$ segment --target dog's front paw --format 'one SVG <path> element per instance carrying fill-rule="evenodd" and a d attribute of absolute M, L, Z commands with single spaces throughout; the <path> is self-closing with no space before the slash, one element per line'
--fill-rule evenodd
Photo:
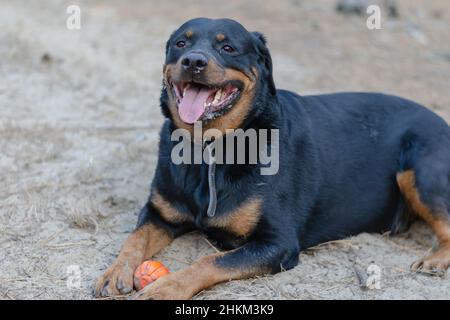
<path fill-rule="evenodd" d="M 134 270 L 126 263 L 122 263 L 117 261 L 112 264 L 98 280 L 94 290 L 95 297 L 102 297 L 122 295 L 129 294 L 133 289 L 133 276 Z"/>
<path fill-rule="evenodd" d="M 186 300 L 192 298 L 193 293 L 188 287 L 184 281 L 177 279 L 177 276 L 174 274 L 170 274 L 170 275 L 160 278 L 152 284 L 148 285 L 134 295 L 131 299 L 140 300 Z"/>

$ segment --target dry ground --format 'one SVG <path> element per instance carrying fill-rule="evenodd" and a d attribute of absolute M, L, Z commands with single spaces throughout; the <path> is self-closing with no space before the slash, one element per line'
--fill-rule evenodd
<path fill-rule="evenodd" d="M 313 1 L 299 0 L 266 2 L 256 1 L 111 1 L 38 1 L 0 0 L 0 299 L 91 299 L 92 283 L 113 260 L 124 238 L 133 228 L 138 210 L 145 200 L 155 165 L 159 128 L 163 120 L 158 105 L 164 44 L 171 31 L 188 18 L 203 16 L 236 18 L 250 29 L 262 31 L 267 35 L 274 60 L 275 77 L 278 87 L 294 90 L 303 94 L 347 90 L 382 91 L 408 97 L 426 105 L 450 121 L 450 3 L 446 0 L 419 1 L 399 0 L 400 18 L 382 18 L 382 30 L 369 31 L 365 26 L 365 17 L 340 15 L 334 11 L 335 0 Z M 318 247 L 301 254 L 299 265 L 292 270 L 272 276 L 222 284 L 199 294 L 196 298 L 344 299 L 349 298 L 367 299 L 450 298 L 450 279 L 410 273 L 409 264 L 423 255 L 433 245 L 433 237 L 427 228 L 416 224 L 411 232 L 395 237 L 366 234 Z M 195 259 L 215 250 L 200 235 L 190 234 L 175 241 L 173 245 L 158 256 L 172 271 L 184 267 Z M 364 270 L 372 262 L 382 267 L 381 290 L 362 290 L 354 269 Z M 82 9 L 82 29 L 71 32 L 65 28 L 66 6 L 78 2 Z M 75 264 L 81 267 L 82 282 L 80 290 L 66 288 L 67 266 Z"/>

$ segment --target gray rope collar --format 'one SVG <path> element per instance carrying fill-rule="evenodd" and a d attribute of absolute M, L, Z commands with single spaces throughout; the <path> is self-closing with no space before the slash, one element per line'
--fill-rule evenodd
<path fill-rule="evenodd" d="M 207 211 L 207 217 L 214 217 L 216 212 L 217 204 L 217 194 L 215 178 L 216 165 L 215 156 L 212 151 L 212 146 L 214 142 L 208 143 L 205 140 L 204 145 L 208 151 L 209 156 L 208 163 L 208 176 L 209 198 L 209 203 Z"/>

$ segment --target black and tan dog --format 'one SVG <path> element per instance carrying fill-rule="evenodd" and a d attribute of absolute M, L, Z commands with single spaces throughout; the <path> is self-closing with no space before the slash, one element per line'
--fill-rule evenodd
<path fill-rule="evenodd" d="M 398 97 L 368 93 L 344 93 L 303 97 L 288 91 L 276 90 L 272 76 L 272 61 L 264 37 L 257 32 L 249 32 L 234 20 L 198 18 L 187 22 L 174 32 L 167 43 L 161 106 L 167 119 L 162 127 L 159 157 L 149 199 L 140 214 L 136 229 L 125 242 L 117 259 L 99 280 L 95 289 L 97 297 L 130 293 L 133 288 L 133 272 L 139 264 L 170 244 L 173 239 L 191 230 L 199 230 L 229 251 L 204 257 L 188 268 L 169 274 L 141 290 L 136 298 L 151 299 L 188 299 L 200 291 L 220 282 L 293 268 L 297 265 L 300 251 L 320 243 L 364 232 L 398 232 L 405 229 L 414 217 L 420 217 L 429 224 L 437 236 L 439 247 L 430 255 L 412 264 L 414 270 L 445 271 L 450 265 L 450 128 L 441 118 L 418 104 Z M 171 161 L 171 150 L 175 143 L 169 138 L 176 127 L 191 130 L 195 121 L 202 121 L 204 128 L 216 128 L 224 134 L 226 129 L 279 129 L 279 172 L 274 175 L 260 175 L 259 164 L 216 164 L 217 211 L 213 218 L 206 214 L 210 200 L 208 185 L 208 164 L 176 165 Z"/>

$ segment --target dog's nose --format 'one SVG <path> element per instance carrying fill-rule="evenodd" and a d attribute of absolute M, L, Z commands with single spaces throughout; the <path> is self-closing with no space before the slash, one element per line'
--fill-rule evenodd
<path fill-rule="evenodd" d="M 199 73 L 206 68 L 208 64 L 208 60 L 207 58 L 204 54 L 200 53 L 188 53 L 187 55 L 182 58 L 181 63 L 184 70 L 187 71 L 192 72 Z"/>

